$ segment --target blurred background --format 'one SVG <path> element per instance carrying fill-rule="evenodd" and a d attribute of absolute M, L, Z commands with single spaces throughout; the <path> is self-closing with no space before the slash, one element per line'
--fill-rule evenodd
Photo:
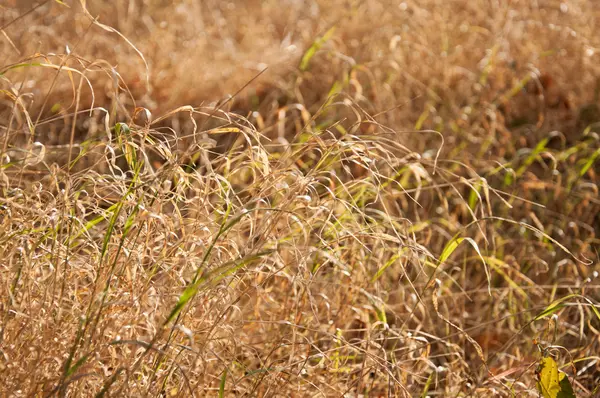
<path fill-rule="evenodd" d="M 15 85 L 25 86 L 32 109 L 40 109 L 47 95 L 51 98 L 42 113 L 49 114 L 53 105 L 60 103 L 62 112 L 69 112 L 79 77 L 68 73 L 56 73 L 56 67 L 67 66 L 82 71 L 92 84 L 81 91 L 81 102 L 89 107 L 93 90 L 96 105 L 105 106 L 115 100 L 113 95 L 129 90 L 119 104 L 119 111 L 132 113 L 132 100 L 159 115 L 182 105 L 199 105 L 219 101 L 237 92 L 264 69 L 268 69 L 234 100 L 240 111 L 257 110 L 272 112 L 289 103 L 301 103 L 310 109 L 320 106 L 331 92 L 344 92 L 372 114 L 382 113 L 379 121 L 411 129 L 422 116 L 419 127 L 451 132 L 466 118 L 471 120 L 479 114 L 496 113 L 500 124 L 515 127 L 540 123 L 540 135 L 577 121 L 581 109 L 598 101 L 598 37 L 594 34 L 598 21 L 598 11 L 592 1 L 546 1 L 541 3 L 525 1 L 337 1 L 146 1 L 86 2 L 86 12 L 77 1 L 4 1 L 0 16 L 5 26 L 0 51 L 7 67 L 29 60 L 47 64 L 54 67 L 14 68 L 5 76 Z M 468 135 L 474 140 L 483 140 L 488 132 L 478 123 L 470 123 Z M 301 60 L 310 48 L 315 55 L 300 69 Z M 115 88 L 112 73 L 120 75 L 119 88 Z M 578 130 L 589 120 L 581 120 Z M 109 27 L 93 24 L 92 19 Z"/>

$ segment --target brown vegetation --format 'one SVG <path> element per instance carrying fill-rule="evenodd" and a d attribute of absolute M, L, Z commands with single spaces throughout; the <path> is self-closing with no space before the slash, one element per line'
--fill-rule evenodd
<path fill-rule="evenodd" d="M 0 236 L 0 395 L 10 396 L 488 396 L 537 396 L 535 368 L 542 355 L 553 355 L 568 375 L 578 396 L 596 396 L 600 382 L 599 242 L 600 72 L 600 14 L 592 1 L 449 0 L 174 1 L 122 0 L 113 2 L 5 1 L 0 10 L 1 97 Z"/>

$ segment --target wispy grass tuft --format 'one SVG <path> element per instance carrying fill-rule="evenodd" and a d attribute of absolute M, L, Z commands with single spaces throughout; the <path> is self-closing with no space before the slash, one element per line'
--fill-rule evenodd
<path fill-rule="evenodd" d="M 579 397 L 597 394 L 599 341 L 598 237 L 600 233 L 599 144 L 598 15 L 589 1 L 557 3 L 455 1 L 358 2 L 147 2 L 132 0 L 117 2 L 9 2 L 1 10 L 0 134 L 0 393 L 12 396 L 489 396 L 539 396 L 541 364 L 555 362 Z"/>

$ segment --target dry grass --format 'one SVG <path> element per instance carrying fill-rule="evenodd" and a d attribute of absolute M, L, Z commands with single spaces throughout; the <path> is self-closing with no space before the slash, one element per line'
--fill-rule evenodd
<path fill-rule="evenodd" d="M 0 18 L 2 28 L 0 215 L 0 395 L 5 396 L 455 396 L 537 396 L 535 368 L 542 354 L 552 354 L 571 379 L 577 396 L 596 396 L 600 382 L 599 244 L 600 68 L 600 14 L 592 1 L 340 1 L 148 1 L 88 2 L 86 12 L 77 1 L 12 1 L 3 2 Z"/>

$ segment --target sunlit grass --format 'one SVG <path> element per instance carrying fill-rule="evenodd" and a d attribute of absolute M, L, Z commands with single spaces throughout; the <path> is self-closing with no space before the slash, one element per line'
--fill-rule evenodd
<path fill-rule="evenodd" d="M 580 397 L 598 393 L 599 312 L 598 265 L 600 194 L 597 188 L 599 144 L 597 12 L 585 1 L 534 6 L 527 2 L 400 2 L 289 2 L 235 3 L 209 2 L 161 4 L 131 0 L 109 4 L 91 1 L 85 10 L 75 1 L 7 5 L 2 12 L 1 112 L 0 279 L 2 286 L 0 344 L 0 392 L 13 396 L 485 396 L 538 396 L 535 369 L 543 354 L 552 354 Z"/>

